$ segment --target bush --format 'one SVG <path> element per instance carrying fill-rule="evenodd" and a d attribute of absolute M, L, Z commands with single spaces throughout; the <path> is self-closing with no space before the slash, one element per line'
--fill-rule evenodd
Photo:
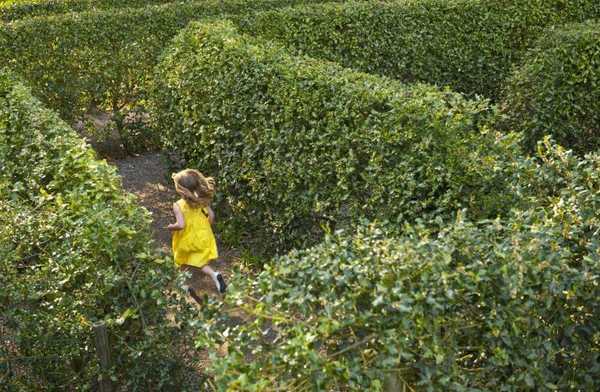
<path fill-rule="evenodd" d="M 407 82 L 420 81 L 450 87 L 454 90 L 470 94 L 480 94 L 495 100 L 499 97 L 500 85 L 510 72 L 511 65 L 522 58 L 524 50 L 530 47 L 546 26 L 579 21 L 600 16 L 600 2 L 593 0 L 572 1 L 552 0 L 517 1 L 512 0 L 412 0 L 403 1 L 326 4 L 269 11 L 239 19 L 242 32 L 276 40 L 300 53 L 333 61 L 361 71 L 383 75 Z"/>
<path fill-rule="evenodd" d="M 560 143 L 581 153 L 597 150 L 600 146 L 600 58 L 600 21 L 591 21 L 587 23 L 572 25 L 556 30 L 549 30 L 527 54 L 522 65 L 515 70 L 506 84 L 503 106 L 506 119 L 503 125 L 524 132 L 527 147 L 532 149 L 537 141 L 546 134 L 550 134 Z"/>
<path fill-rule="evenodd" d="M 522 171 L 538 175 L 537 185 L 546 185 L 547 191 L 538 195 L 538 207 L 512 213 L 508 219 L 473 223 L 460 219 L 435 235 L 422 226 L 406 230 L 402 238 L 376 225 L 362 226 L 355 235 L 340 233 L 327 239 L 319 246 L 280 257 L 253 280 L 244 275 L 232 280 L 225 303 L 213 302 L 203 308 L 202 338 L 198 343 L 230 347 L 226 356 L 211 363 L 217 385 L 224 390 L 382 390 L 383 381 L 409 384 L 416 390 L 444 391 L 487 390 L 597 390 L 600 386 L 600 326 L 598 305 L 600 266 L 598 239 L 600 197 L 596 191 L 600 185 L 600 157 L 595 155 L 581 161 L 559 149 L 543 152 L 540 161 L 522 160 Z M 250 320 L 239 326 L 230 328 L 232 317 Z M 515 183 L 515 190 L 530 183 Z"/>
<path fill-rule="evenodd" d="M 157 4 L 173 2 L 173 0 L 54 0 L 50 1 L 46 0 L 7 0 L 0 3 L 0 21 L 8 22 L 27 17 L 42 16 L 72 12 L 79 12 L 91 10 L 102 10 L 115 8 L 136 7 L 142 7 L 153 4 Z"/>
<path fill-rule="evenodd" d="M 115 364 L 114 375 L 127 390 L 148 390 L 156 386 L 171 387 L 182 382 L 186 370 L 174 347 L 174 341 L 180 332 L 166 320 L 168 305 L 172 301 L 163 291 L 173 278 L 172 263 L 163 264 L 161 257 L 151 255 L 149 218 L 132 197 L 123 193 L 113 167 L 94 159 L 93 153 L 57 115 L 46 109 L 9 73 L 0 69 L 0 221 L 0 306 L 3 331 L 12 331 L 3 338 L 13 335 L 17 352 L 10 356 L 24 357 L 25 365 L 31 365 L 31 377 L 25 381 L 32 383 L 36 380 L 46 389 L 57 390 L 72 386 L 78 390 L 86 389 L 98 373 L 91 329 L 92 322 L 103 320 L 109 327 Z M 38 388 L 31 384 L 21 388 L 33 390 Z"/>
<path fill-rule="evenodd" d="M 323 229 L 351 225 L 358 216 L 383 217 L 399 222 L 449 217 L 458 208 L 470 208 L 476 216 L 494 216 L 512 202 L 512 195 L 499 193 L 508 169 L 504 162 L 518 153 L 513 139 L 482 128 L 480 123 L 487 120 L 486 102 L 464 100 L 460 95 L 424 85 L 405 86 L 394 81 L 351 71 L 331 63 L 290 55 L 283 49 L 238 34 L 228 21 L 205 24 L 193 24 L 179 35 L 157 69 L 156 110 L 166 146 L 182 153 L 189 163 L 216 177 L 224 198 L 218 206 L 228 218 L 224 225 L 231 236 L 228 241 L 254 245 L 256 253 L 279 251 L 319 240 Z"/>
<path fill-rule="evenodd" d="M 53 16 L 30 18 L 0 25 L 0 57 L 30 83 L 36 96 L 52 109 L 58 111 L 63 119 L 70 122 L 79 117 L 89 109 L 96 106 L 123 118 L 132 110 L 138 110 L 137 105 L 143 106 L 147 83 L 160 52 L 173 36 L 191 20 L 218 15 L 250 12 L 314 0 L 263 0 L 252 2 L 245 0 L 209 0 L 211 1 L 180 2 L 134 9 L 123 9 L 103 11 L 91 11 Z"/>

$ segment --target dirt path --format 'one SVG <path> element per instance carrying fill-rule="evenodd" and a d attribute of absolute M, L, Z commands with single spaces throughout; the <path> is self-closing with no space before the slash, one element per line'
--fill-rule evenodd
<path fill-rule="evenodd" d="M 152 215 L 152 232 L 157 245 L 169 253 L 170 249 L 171 233 L 164 228 L 173 221 L 172 203 L 176 201 L 178 197 L 174 190 L 166 162 L 161 153 L 151 152 L 137 156 L 120 159 L 113 159 L 109 161 L 117 167 L 125 190 L 137 196 L 140 202 Z M 234 252 L 219 245 L 220 258 L 210 265 L 220 271 L 227 280 L 231 263 L 235 261 Z M 193 275 L 191 284 L 199 294 L 203 292 L 212 295 L 216 294 L 216 290 L 211 278 L 200 273 Z"/>
<path fill-rule="evenodd" d="M 152 214 L 152 228 L 153 236 L 157 244 L 163 249 L 168 250 L 170 243 L 170 233 L 164 228 L 172 221 L 172 203 L 178 199 L 170 183 L 167 167 L 160 153 L 147 153 L 136 157 L 130 157 L 110 162 L 116 165 L 122 178 L 123 186 L 125 190 L 136 195 L 139 199 L 140 203 Z"/>
<path fill-rule="evenodd" d="M 151 152 L 137 156 L 120 159 L 109 159 L 109 162 L 116 166 L 122 179 L 123 189 L 137 196 L 141 205 L 145 207 L 152 215 L 152 230 L 154 239 L 158 247 L 170 253 L 171 233 L 164 228 L 173 221 L 172 203 L 176 201 L 178 197 L 174 190 L 167 163 L 161 153 Z M 197 351 L 190 342 L 182 342 L 181 351 L 191 369 L 196 369 L 189 376 L 192 385 L 198 385 L 209 362 L 207 350 Z M 217 261 L 210 263 L 212 267 L 220 271 L 228 282 L 229 280 L 231 267 L 238 259 L 235 251 L 222 246 L 216 233 L 220 257 Z M 211 279 L 203 273 L 193 273 L 189 283 L 195 290 L 198 295 L 220 296 L 217 291 Z M 197 305 L 190 296 L 186 296 L 187 302 L 191 305 Z M 225 345 L 220 351 L 222 356 L 227 350 Z M 240 317 L 239 322 L 244 318 Z"/>

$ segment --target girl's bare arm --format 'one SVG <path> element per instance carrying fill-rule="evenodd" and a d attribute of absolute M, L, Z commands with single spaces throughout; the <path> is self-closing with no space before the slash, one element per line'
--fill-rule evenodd
<path fill-rule="evenodd" d="M 176 223 L 167 225 L 167 229 L 173 231 L 180 230 L 184 229 L 185 225 L 185 223 L 183 215 L 177 203 L 173 203 L 173 209 L 176 219 Z"/>
<path fill-rule="evenodd" d="M 210 206 L 207 207 L 208 215 L 209 222 L 211 225 L 214 224 L 215 219 L 215 215 L 213 210 L 212 210 Z"/>

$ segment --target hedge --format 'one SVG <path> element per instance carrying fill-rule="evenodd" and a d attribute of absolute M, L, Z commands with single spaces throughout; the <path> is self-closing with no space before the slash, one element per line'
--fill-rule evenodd
<path fill-rule="evenodd" d="M 148 390 L 155 387 L 170 388 L 183 383 L 186 369 L 174 346 L 180 332 L 165 319 L 171 300 L 162 292 L 173 277 L 172 263 L 163 263 L 160 257 L 152 255 L 148 215 L 131 196 L 123 193 L 115 169 L 106 163 L 96 160 L 94 154 L 55 113 L 46 109 L 30 95 L 30 91 L 5 70 L 0 70 L 0 230 L 0 304 L 3 333 L 3 349 L 10 350 L 10 361 L 0 364 L 6 386 L 20 390 L 61 389 L 86 390 L 99 373 L 93 341 L 91 323 L 102 320 L 108 324 L 115 366 L 111 373 L 126 390 Z M 11 335 L 16 347 L 6 345 Z"/>
<path fill-rule="evenodd" d="M 0 21 L 8 22 L 28 17 L 43 16 L 73 12 L 79 12 L 93 10 L 103 10 L 116 8 L 137 7 L 142 7 L 154 4 L 170 3 L 174 0 L 9 0 L 0 3 Z M 184 0 L 180 0 L 180 3 L 184 3 Z"/>
<path fill-rule="evenodd" d="M 381 391 L 385 380 L 386 390 L 468 391 L 596 390 L 600 387 L 599 308 L 597 297 L 600 293 L 599 215 L 600 157 L 596 154 L 582 161 L 556 148 L 544 153 L 538 162 L 524 162 L 523 171 L 540 174 L 536 183 L 559 192 L 556 197 L 545 191 L 537 197 L 541 207 L 514 212 L 505 220 L 471 223 L 461 218 L 435 235 L 422 226 L 413 227 L 400 236 L 381 225 L 361 225 L 357 234 L 338 233 L 312 249 L 294 251 L 277 259 L 253 280 L 245 274 L 232 279 L 225 303 L 214 301 L 203 308 L 201 344 L 210 344 L 213 349 L 211 371 L 220 390 L 358 390 Z M 245 316 L 253 321 L 230 329 L 231 319 Z M 229 347 L 226 357 L 217 357 L 217 347 Z M 515 188 L 530 186 L 526 181 Z"/>
<path fill-rule="evenodd" d="M 551 30 L 540 39 L 536 46 L 527 53 L 522 65 L 516 68 L 506 84 L 503 105 L 505 119 L 504 126 L 524 132 L 526 145 L 531 149 L 544 135 L 549 134 L 560 143 L 581 153 L 597 150 L 600 146 L 600 21 L 591 21 L 583 24 L 570 25 L 558 30 Z"/>
<path fill-rule="evenodd" d="M 581 21 L 594 17 L 600 17 L 600 2 L 593 0 L 534 0 L 530 1 L 512 0 L 407 0 L 409 1 L 371 2 L 315 5 L 269 11 L 238 20 L 242 32 L 276 40 L 300 53 L 336 62 L 361 71 L 383 75 L 407 82 L 420 81 L 450 87 L 454 90 L 470 94 L 480 94 L 497 101 L 502 83 L 510 72 L 512 65 L 521 59 L 525 50 L 531 46 L 546 26 Z"/>
<path fill-rule="evenodd" d="M 191 20 L 217 15 L 243 13 L 289 5 L 312 0 L 264 0 L 251 2 L 246 0 L 210 0 L 149 6 L 143 8 L 85 12 L 25 19 L 0 25 L 0 58 L 6 59 L 6 64 L 21 75 L 31 84 L 34 94 L 52 109 L 58 111 L 65 120 L 72 121 L 94 105 L 123 116 L 137 104 L 142 104 L 147 81 L 161 51 L 174 35 Z"/>
<path fill-rule="evenodd" d="M 216 177 L 223 196 L 219 207 L 227 217 L 223 226 L 232 236 L 228 242 L 254 244 L 254 253 L 278 251 L 312 242 L 321 237 L 323 228 L 351 224 L 357 216 L 384 217 L 400 222 L 451 216 L 455 209 L 470 208 L 475 215 L 494 216 L 512 202 L 512 195 L 498 193 L 510 168 L 504 164 L 518 153 L 513 136 L 502 136 L 481 126 L 488 116 L 486 102 L 466 100 L 458 94 L 423 85 L 405 86 L 395 81 L 348 70 L 335 64 L 309 58 L 290 56 L 285 49 L 238 34 L 229 21 L 201 24 L 193 23 L 177 37 L 157 68 L 155 97 L 158 128 L 163 130 L 165 147 L 181 152 L 189 164 Z"/>

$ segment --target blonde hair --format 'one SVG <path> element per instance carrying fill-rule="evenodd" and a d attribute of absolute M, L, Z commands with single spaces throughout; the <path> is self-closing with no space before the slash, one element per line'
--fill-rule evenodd
<path fill-rule="evenodd" d="M 174 182 L 176 192 L 187 202 L 194 208 L 201 207 L 207 207 L 213 198 L 215 193 L 215 180 L 211 177 L 206 177 L 198 171 L 193 169 L 186 169 L 172 175 Z"/>

